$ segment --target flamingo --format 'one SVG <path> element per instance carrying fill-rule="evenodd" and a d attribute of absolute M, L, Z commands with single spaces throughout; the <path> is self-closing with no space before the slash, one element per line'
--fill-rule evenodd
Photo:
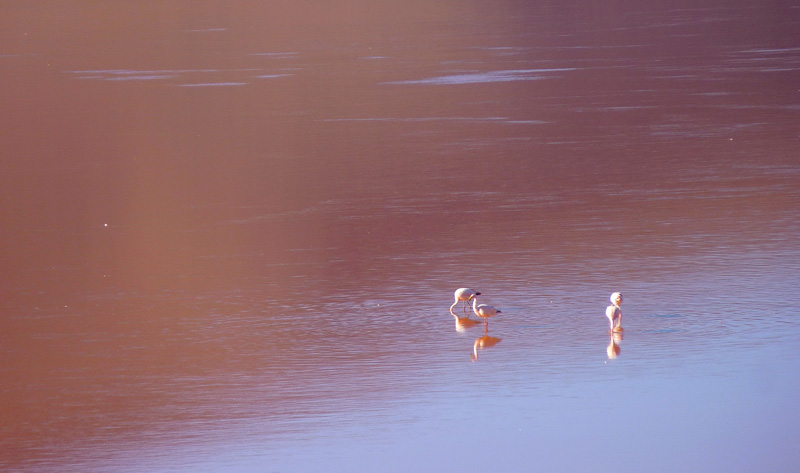
<path fill-rule="evenodd" d="M 478 305 L 477 301 L 477 297 L 473 297 L 473 310 L 475 314 L 484 319 L 486 328 L 488 331 L 488 319 L 502 312 L 502 311 L 494 307 L 489 305 L 483 304 Z"/>
<path fill-rule="evenodd" d="M 621 292 L 613 292 L 610 297 L 611 304 L 606 309 L 606 316 L 609 320 L 609 332 L 620 332 L 624 330 L 621 325 L 622 312 L 620 307 L 623 300 Z"/>
<path fill-rule="evenodd" d="M 455 302 L 453 304 L 450 308 L 450 312 L 454 315 L 453 310 L 456 305 L 461 301 L 464 302 L 464 313 L 468 315 L 467 309 L 468 305 L 468 301 L 477 296 L 481 294 L 481 293 L 469 288 L 458 288 L 454 293 Z"/>

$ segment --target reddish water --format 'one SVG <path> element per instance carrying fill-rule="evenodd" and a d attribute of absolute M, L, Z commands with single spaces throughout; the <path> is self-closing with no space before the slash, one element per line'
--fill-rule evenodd
<path fill-rule="evenodd" d="M 0 23 L 0 243 L 0 469 L 25 472 L 278 471 L 659 471 L 794 471 L 798 463 L 800 372 L 800 243 L 800 91 L 800 5 L 740 2 L 736 7 L 595 5 L 575 2 L 350 2 L 137 2 L 128 6 L 71 1 L 45 7 L 19 2 L 4 5 Z M 473 286 L 504 312 L 488 326 L 456 324 L 447 309 L 460 286 Z M 610 292 L 623 291 L 624 338 L 610 340 L 604 314 Z"/>

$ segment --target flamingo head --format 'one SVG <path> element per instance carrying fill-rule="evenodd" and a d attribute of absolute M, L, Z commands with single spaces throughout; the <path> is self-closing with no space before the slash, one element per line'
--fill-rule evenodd
<path fill-rule="evenodd" d="M 623 298 L 621 293 L 619 292 L 615 292 L 611 294 L 610 299 L 611 303 L 618 307 L 620 306 L 623 301 Z"/>

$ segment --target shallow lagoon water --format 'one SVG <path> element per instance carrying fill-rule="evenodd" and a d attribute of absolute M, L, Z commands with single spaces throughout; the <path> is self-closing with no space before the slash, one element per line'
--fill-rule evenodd
<path fill-rule="evenodd" d="M 798 211 L 800 207 L 798 5 L 604 8 L 573 4 L 424 4 L 254 5 L 246 2 L 99 7 L 68 1 L 50 10 L 11 5 L 2 21 L 2 228 L 0 466 L 7 471 L 207 471 L 211 472 L 378 471 L 794 471 L 798 463 L 800 366 Z M 484 326 L 458 326 L 448 310 L 455 287 L 473 286 L 504 312 Z M 622 339 L 610 339 L 604 312 L 611 291 L 624 293 Z"/>

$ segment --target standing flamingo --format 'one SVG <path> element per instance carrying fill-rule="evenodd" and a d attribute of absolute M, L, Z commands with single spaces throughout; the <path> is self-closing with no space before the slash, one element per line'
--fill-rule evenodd
<path fill-rule="evenodd" d="M 487 305 L 483 304 L 478 305 L 477 301 L 477 297 L 473 297 L 473 310 L 475 314 L 484 319 L 486 328 L 488 331 L 488 320 L 489 318 L 501 313 L 502 311 L 492 306 Z"/>
<path fill-rule="evenodd" d="M 455 291 L 454 296 L 455 300 L 454 304 L 450 308 L 450 312 L 454 314 L 453 311 L 454 307 L 461 301 L 464 302 L 464 313 L 467 314 L 468 301 L 477 296 L 481 294 L 481 293 L 469 288 L 460 288 Z"/>
<path fill-rule="evenodd" d="M 609 320 L 609 332 L 619 332 L 623 331 L 621 324 L 622 313 L 620 307 L 623 300 L 621 292 L 613 292 L 610 297 L 611 304 L 606 309 L 606 316 Z"/>

